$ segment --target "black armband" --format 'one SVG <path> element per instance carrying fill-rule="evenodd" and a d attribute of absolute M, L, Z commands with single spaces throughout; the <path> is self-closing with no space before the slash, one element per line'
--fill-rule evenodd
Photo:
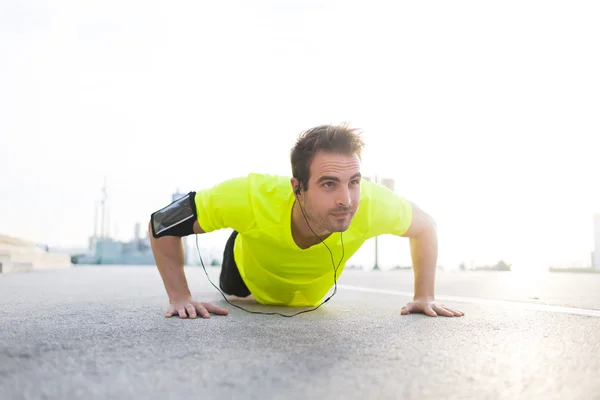
<path fill-rule="evenodd" d="M 155 238 L 166 236 L 174 236 L 183 237 L 194 233 L 193 226 L 197 218 L 195 199 L 196 192 L 190 192 L 183 197 L 176 200 L 167 206 L 151 214 L 151 221 L 152 233 Z"/>

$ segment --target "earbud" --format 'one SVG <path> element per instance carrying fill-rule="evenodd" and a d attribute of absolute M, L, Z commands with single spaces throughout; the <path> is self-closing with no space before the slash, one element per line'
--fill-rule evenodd
<path fill-rule="evenodd" d="M 300 186 L 296 186 L 295 190 L 295 194 L 298 195 L 300 194 L 300 190 L 301 190 Z"/>

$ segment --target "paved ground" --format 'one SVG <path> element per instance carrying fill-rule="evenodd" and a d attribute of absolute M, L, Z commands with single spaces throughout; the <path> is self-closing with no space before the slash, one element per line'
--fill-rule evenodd
<path fill-rule="evenodd" d="M 108 268 L 78 267 L 70 270 L 0 275 L 0 399 L 75 399 L 86 398 L 121 399 L 219 398 L 336 399 L 600 399 L 600 275 L 548 274 L 534 279 L 514 277 L 511 273 L 438 273 L 438 296 L 460 296 L 460 300 L 446 303 L 467 313 L 463 318 L 433 318 L 420 315 L 401 316 L 399 312 L 412 290 L 411 271 L 385 272 L 345 271 L 338 294 L 318 311 L 291 318 L 248 314 L 228 305 L 207 281 L 201 268 L 187 269 L 192 289 L 199 300 L 212 301 L 230 310 L 229 316 L 195 320 L 165 319 L 166 299 L 157 270 L 149 267 Z M 539 303 L 581 308 L 579 315 L 573 315 L 568 309 L 535 307 Z M 211 267 L 210 274 L 216 279 L 219 270 Z M 254 309 L 266 309 L 257 305 L 248 305 Z"/>

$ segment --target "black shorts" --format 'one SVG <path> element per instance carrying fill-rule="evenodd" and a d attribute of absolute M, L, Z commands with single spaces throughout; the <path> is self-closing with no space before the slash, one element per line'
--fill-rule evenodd
<path fill-rule="evenodd" d="M 232 295 L 239 297 L 246 297 L 251 294 L 240 274 L 234 258 L 234 249 L 235 239 L 238 234 L 238 231 L 233 231 L 226 244 L 223 254 L 223 259 L 220 277 L 220 288 L 225 294 Z"/>

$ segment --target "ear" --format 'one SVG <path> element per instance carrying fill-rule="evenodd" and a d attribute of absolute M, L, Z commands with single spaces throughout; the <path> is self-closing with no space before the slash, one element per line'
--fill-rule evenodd
<path fill-rule="evenodd" d="M 291 183 L 292 189 L 295 195 L 299 195 L 300 193 L 301 186 L 300 182 L 297 178 L 293 177 L 292 177 L 290 181 Z"/>

